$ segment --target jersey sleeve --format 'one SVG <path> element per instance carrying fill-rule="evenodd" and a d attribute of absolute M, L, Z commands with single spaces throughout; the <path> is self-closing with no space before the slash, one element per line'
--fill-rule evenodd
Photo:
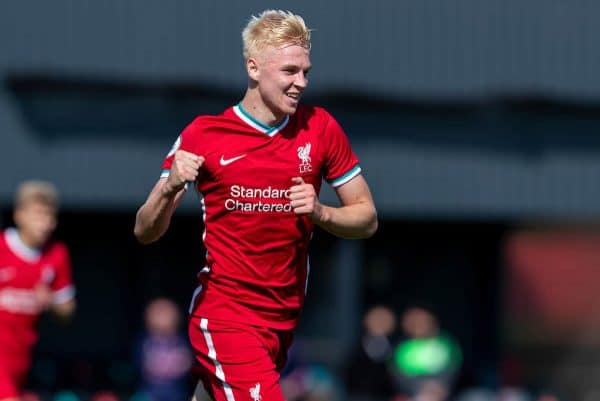
<path fill-rule="evenodd" d="M 75 287 L 72 280 L 71 263 L 68 251 L 64 244 L 56 244 L 55 257 L 53 266 L 54 270 L 50 284 L 53 295 L 53 304 L 60 304 L 75 298 Z"/>
<path fill-rule="evenodd" d="M 349 181 L 361 173 L 361 168 L 357 157 L 351 148 L 350 143 L 345 133 L 340 125 L 332 116 L 327 113 L 326 125 L 324 134 L 325 140 L 325 160 L 324 179 L 333 187 L 337 187 Z"/>
<path fill-rule="evenodd" d="M 176 139 L 171 148 L 165 157 L 162 164 L 162 168 L 160 176 L 162 178 L 168 177 L 173 161 L 175 154 L 179 149 L 192 152 L 192 146 L 191 142 L 192 132 L 196 130 L 197 123 L 198 119 L 196 119 L 185 128 Z"/>

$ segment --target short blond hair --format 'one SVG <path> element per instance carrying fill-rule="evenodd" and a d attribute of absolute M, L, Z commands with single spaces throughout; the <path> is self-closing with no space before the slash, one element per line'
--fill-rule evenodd
<path fill-rule="evenodd" d="M 58 208 L 59 200 L 58 192 L 55 186 L 51 183 L 47 181 L 37 180 L 29 180 L 21 183 L 16 190 L 14 202 L 15 202 L 15 208 L 20 208 L 32 202 L 39 203 L 55 208 Z"/>
<path fill-rule="evenodd" d="M 263 49 L 268 46 L 273 46 L 277 48 L 287 45 L 298 45 L 310 50 L 311 44 L 310 42 L 311 32 L 307 27 L 302 17 L 289 11 L 275 10 L 265 10 L 257 16 L 252 16 L 242 33 L 243 45 L 243 55 L 245 60 L 254 56 Z"/>

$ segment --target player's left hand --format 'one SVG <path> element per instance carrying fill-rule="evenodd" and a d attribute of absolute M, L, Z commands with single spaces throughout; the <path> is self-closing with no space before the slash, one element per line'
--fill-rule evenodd
<path fill-rule="evenodd" d="M 291 186 L 290 191 L 290 202 L 294 212 L 298 215 L 305 215 L 310 217 L 314 221 L 319 219 L 321 215 L 322 204 L 320 203 L 315 190 L 312 184 L 304 182 L 303 178 L 299 177 L 295 177 L 291 179 L 295 185 Z"/>

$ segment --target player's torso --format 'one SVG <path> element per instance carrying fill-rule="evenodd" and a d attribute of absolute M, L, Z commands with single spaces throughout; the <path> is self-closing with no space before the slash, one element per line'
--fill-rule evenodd
<path fill-rule="evenodd" d="M 319 155 L 319 141 L 320 127 L 307 121 L 291 118 L 265 132 L 266 127 L 254 127 L 233 112 L 224 116 L 220 124 L 214 124 L 203 130 L 195 151 L 205 157 L 204 172 L 199 188 L 204 197 L 205 207 L 209 214 L 207 218 L 226 217 L 243 225 L 242 219 L 252 216 L 264 216 L 273 219 L 291 219 L 292 223 L 299 218 L 294 214 L 288 198 L 290 186 L 294 185 L 292 178 L 301 177 L 318 191 L 321 184 L 321 170 L 323 161 Z"/>
<path fill-rule="evenodd" d="M 53 278 L 55 270 L 54 252 L 46 252 L 36 255 L 28 254 L 26 250 L 19 250 L 7 242 L 5 233 L 1 233 L 3 237 L 0 241 L 0 313 L 6 313 L 15 315 L 36 316 L 39 312 L 34 290 L 36 286 L 42 283 L 48 284 Z"/>
<path fill-rule="evenodd" d="M 321 120 L 313 118 L 312 109 L 304 108 L 274 127 L 265 127 L 237 108 L 233 108 L 218 116 L 201 120 L 197 130 L 192 129 L 183 140 L 184 149 L 206 157 L 197 187 L 202 195 L 205 223 L 204 243 L 207 250 L 208 281 L 201 280 L 205 293 L 195 312 L 203 316 L 249 322 L 254 324 L 287 329 L 293 327 L 302 304 L 306 285 L 308 250 L 313 224 L 307 216 L 296 215 L 290 204 L 289 195 L 295 177 L 300 177 L 319 191 L 326 161 L 322 147 L 323 125 Z"/>

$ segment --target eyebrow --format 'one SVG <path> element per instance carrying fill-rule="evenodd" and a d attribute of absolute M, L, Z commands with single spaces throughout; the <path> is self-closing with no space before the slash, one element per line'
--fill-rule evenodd
<path fill-rule="evenodd" d="M 283 65 L 281 68 L 285 70 L 290 69 L 300 69 L 298 65 L 292 64 L 285 64 L 287 65 Z M 310 66 L 304 69 L 302 69 L 305 72 L 307 72 L 311 70 L 312 69 L 312 65 L 310 65 Z"/>

